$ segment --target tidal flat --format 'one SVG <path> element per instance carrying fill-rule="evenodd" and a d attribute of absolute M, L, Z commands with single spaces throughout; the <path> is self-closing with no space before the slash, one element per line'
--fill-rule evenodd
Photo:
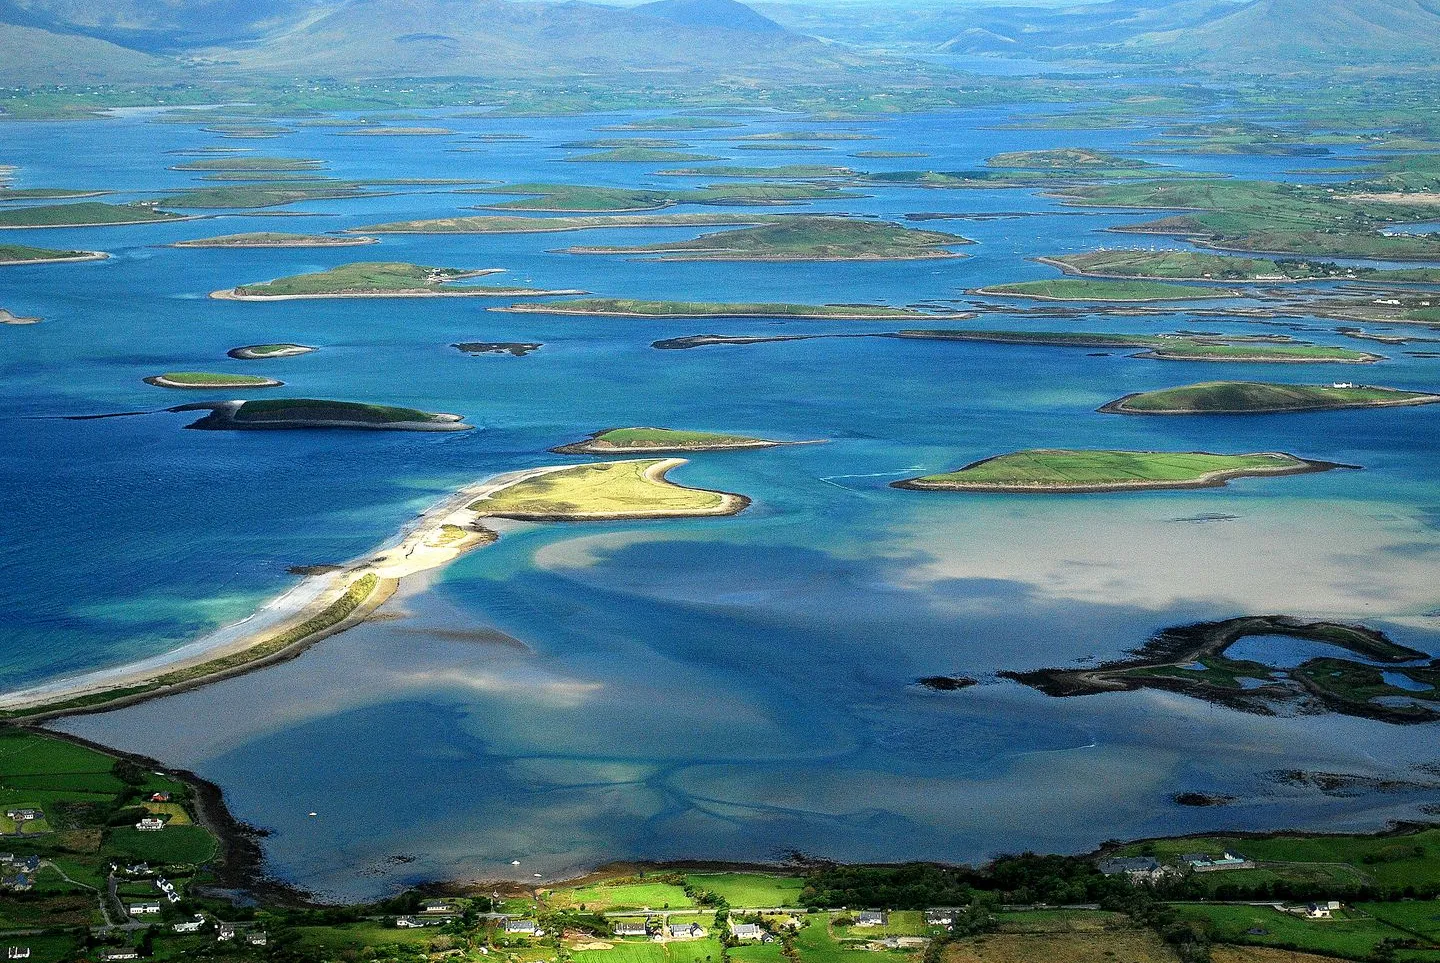
<path fill-rule="evenodd" d="M 1433 585 L 1440 549 L 1434 485 L 1440 405 L 1255 417 L 1117 418 L 1094 410 L 1117 397 L 1206 379 L 1328 381 L 1329 374 L 1247 361 L 1138 363 L 1118 349 L 872 337 L 876 322 L 759 317 L 689 320 L 485 311 L 506 299 L 306 299 L 237 304 L 208 292 L 331 270 L 356 260 L 347 248 L 174 248 L 184 241 L 274 229 L 275 217 L 237 209 L 220 228 L 203 220 L 26 231 L 26 245 L 111 252 L 105 262 L 5 266 L 7 309 L 43 318 L 6 363 L 0 478 L 18 496 L 0 503 L 0 520 L 17 551 L 4 561 L 8 638 L 0 673 L 7 690 L 161 655 L 248 615 L 298 581 L 288 568 L 342 563 L 379 547 L 440 496 L 478 478 L 556 463 L 551 450 L 609 425 L 659 425 L 828 444 L 694 454 L 673 481 L 754 499 L 735 517 L 547 526 L 508 521 L 497 544 L 405 586 L 372 621 L 326 640 L 284 665 L 115 712 L 65 719 L 59 728 L 195 770 L 223 787 L 236 816 L 271 831 L 262 843 L 275 875 L 333 898 L 377 896 L 418 880 L 568 874 L 619 858 L 767 859 L 788 848 L 846 860 L 969 859 L 1016 849 L 1083 851 L 1099 840 L 1220 829 L 1372 829 L 1434 800 L 1421 792 L 1326 794 L 1268 778 L 1277 766 L 1387 778 L 1436 760 L 1432 729 L 1342 716 L 1261 717 L 1161 690 L 1055 700 L 997 673 L 1110 661 L 1165 627 L 1269 612 L 1363 622 L 1432 657 L 1440 652 Z M 506 268 L 505 284 L 656 302 L 854 304 L 984 313 L 973 329 L 1054 332 L 1071 324 L 972 305 L 964 291 L 1055 276 L 1029 258 L 1094 250 L 1104 229 L 1152 219 L 1152 212 L 1067 208 L 1024 187 L 936 191 L 871 179 L 863 197 L 808 197 L 798 212 L 903 220 L 919 210 L 966 218 L 964 258 L 892 261 L 635 261 L 556 252 L 555 247 L 686 243 L 718 226 L 587 227 L 577 234 L 383 234 L 374 261 Z M 1234 482 L 1224 489 L 1131 494 L 1106 501 L 1001 495 L 917 496 L 888 486 L 1001 452 L 1043 447 L 1293 453 L 1366 469 Z M 558 145 L 595 138 L 597 126 L 648 122 L 647 115 L 425 120 L 463 133 L 510 132 L 504 151 L 453 155 L 435 138 L 339 138 L 302 126 L 276 140 L 276 156 L 315 159 L 345 180 L 458 178 L 532 184 L 542 163 L 546 178 L 672 192 L 677 182 L 629 164 L 551 164 Z M 141 378 L 174 369 L 212 371 L 236 345 L 321 346 L 263 367 L 297 397 L 353 399 L 466 415 L 474 432 L 189 432 Z M 176 153 L 214 147 L 216 134 L 123 116 L 102 124 L 0 126 L 0 154 L 39 184 L 99 183 L 90 168 L 102 157 L 118 205 L 199 187 L 201 172 L 167 170 Z M 895 144 L 923 145 L 935 170 L 976 170 L 995 154 L 1076 144 L 1075 131 L 996 131 L 1011 115 L 1004 107 L 856 125 Z M 475 198 L 419 189 L 384 195 L 299 201 L 285 211 L 309 235 L 460 217 Z M 1195 331 L 1245 338 L 1275 329 L 1178 302 L 1161 318 L 1079 307 L 1073 330 L 1120 336 Z M 1365 367 L 1366 378 L 1400 390 L 1435 391 L 1435 359 L 1389 352 Z M 1294 158 L 1204 157 L 1206 171 L 1278 178 Z M 1084 131 L 1084 144 L 1122 157 L 1160 128 Z M 656 339 L 697 334 L 797 340 L 656 352 Z M 455 343 L 545 345 L 521 361 L 465 356 Z M 1323 318 L 1300 316 L 1305 341 L 1335 349 L 1355 344 Z M 976 678 L 977 685 L 940 693 L 914 683 L 929 676 Z M 795 124 L 747 119 L 738 136 L 792 132 Z M 1176 806 L 1181 793 L 1236 797 L 1229 807 Z"/>

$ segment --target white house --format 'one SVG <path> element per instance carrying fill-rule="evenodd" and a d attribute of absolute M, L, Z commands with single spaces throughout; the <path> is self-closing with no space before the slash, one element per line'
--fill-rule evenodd
<path fill-rule="evenodd" d="M 620 921 L 613 924 L 613 929 L 616 936 L 644 936 L 648 935 L 648 926 L 646 922 L 634 922 Z"/>
<path fill-rule="evenodd" d="M 688 923 L 686 924 L 673 924 L 668 927 L 668 936 L 672 939 L 679 939 L 683 940 L 704 938 L 708 932 L 697 923 Z"/>
<path fill-rule="evenodd" d="M 537 924 L 534 920 L 522 919 L 506 919 L 504 930 L 508 934 L 514 934 L 532 936 L 541 934 Z"/>
<path fill-rule="evenodd" d="M 165 821 L 152 817 L 144 817 L 135 826 L 136 829 L 142 831 L 162 831 L 165 827 Z"/>
<path fill-rule="evenodd" d="M 737 923 L 730 926 L 732 936 L 738 940 L 759 940 L 768 934 L 757 924 L 751 923 Z"/>
<path fill-rule="evenodd" d="M 1332 919 L 1332 911 L 1330 907 L 1325 904 L 1312 903 L 1307 905 L 1305 912 L 1306 917 L 1310 919 Z"/>
<path fill-rule="evenodd" d="M 861 911 L 858 915 L 857 925 L 862 927 L 881 926 L 885 925 L 887 921 L 887 914 L 883 911 Z"/>
<path fill-rule="evenodd" d="M 162 907 L 157 903 L 134 903 L 129 905 L 128 909 L 130 916 L 151 915 L 160 913 Z"/>
<path fill-rule="evenodd" d="M 31 954 L 31 949 L 27 946 L 11 946 L 7 948 L 7 959 L 13 960 L 26 959 L 30 958 Z"/>
<path fill-rule="evenodd" d="M 172 926 L 173 932 L 185 934 L 198 933 L 204 922 L 200 920 L 193 920 L 184 922 L 176 923 Z"/>

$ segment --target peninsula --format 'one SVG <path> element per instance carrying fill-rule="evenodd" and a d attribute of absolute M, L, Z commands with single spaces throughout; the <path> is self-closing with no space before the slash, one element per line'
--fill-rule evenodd
<path fill-rule="evenodd" d="M 464 286 L 456 282 L 503 272 L 504 268 L 464 269 L 423 266 L 400 262 L 357 262 L 323 271 L 295 276 L 213 292 L 210 296 L 215 299 L 246 301 L 333 298 L 440 297 L 571 295 L 586 293 L 578 290 L 547 291 L 539 288 Z"/>
<path fill-rule="evenodd" d="M 1217 487 L 1234 478 L 1311 473 L 1352 466 L 1303 459 L 1285 453 L 1259 453 L 1232 455 L 1199 452 L 1033 449 L 995 456 L 977 461 L 953 471 L 894 482 L 892 487 L 910 490 L 1011 493 L 1084 493 Z"/>
<path fill-rule="evenodd" d="M 1151 415 L 1222 414 L 1248 414 L 1317 411 L 1354 408 L 1414 406 L 1440 402 L 1440 395 L 1382 387 L 1341 383 L 1326 385 L 1298 385 L 1251 382 L 1218 381 L 1129 394 L 1098 408 L 1104 413 Z"/>
<path fill-rule="evenodd" d="M 196 429 L 217 430 L 349 429 L 423 431 L 464 431 L 474 427 L 463 422 L 462 415 L 424 412 L 416 409 L 352 402 L 309 399 L 270 399 L 261 401 L 233 401 L 193 403 L 168 409 L 171 413 L 209 410 L 209 414 L 186 427 Z"/>
<path fill-rule="evenodd" d="M 787 443 L 732 434 L 647 427 L 609 429 L 593 433 L 587 440 L 550 449 L 553 453 L 566 454 L 654 453 L 695 452 L 776 447 Z"/>
<path fill-rule="evenodd" d="M 181 248 L 297 248 L 354 246 L 378 243 L 380 239 L 365 236 L 331 235 L 309 235 L 274 232 L 255 232 L 220 236 L 177 242 L 171 246 Z"/>
<path fill-rule="evenodd" d="M 533 313 L 603 317 L 659 318 L 755 318 L 778 317 L 808 319 L 863 320 L 899 320 L 964 319 L 974 317 L 970 312 L 933 313 L 909 308 L 853 304 L 814 305 L 787 303 L 733 303 L 635 300 L 629 299 L 591 298 L 547 303 L 517 303 L 487 309 L 507 313 Z"/>
<path fill-rule="evenodd" d="M 666 480 L 666 474 L 686 461 L 675 458 L 536 468 L 504 474 L 464 487 L 429 509 L 402 532 L 396 543 L 339 568 L 322 567 L 248 618 L 161 657 L 122 667 L 64 679 L 0 696 L 0 719 L 21 719 L 30 722 L 115 707 L 177 692 L 297 656 L 313 643 L 364 622 L 412 575 L 444 566 L 469 551 L 496 541 L 498 534 L 480 523 L 484 516 L 547 521 L 573 521 L 718 516 L 738 513 L 750 503 L 744 496 L 680 486 Z"/>
<path fill-rule="evenodd" d="M 182 389 L 231 389 L 280 387 L 283 382 L 261 376 L 199 372 L 168 372 L 163 374 L 144 378 L 145 383 L 159 387 Z"/>
<path fill-rule="evenodd" d="M 479 515 L 536 521 L 588 521 L 736 515 L 750 504 L 750 498 L 737 494 L 680 486 L 667 480 L 666 473 L 686 463 L 682 458 L 621 461 L 546 469 L 475 500 L 469 507 Z"/>

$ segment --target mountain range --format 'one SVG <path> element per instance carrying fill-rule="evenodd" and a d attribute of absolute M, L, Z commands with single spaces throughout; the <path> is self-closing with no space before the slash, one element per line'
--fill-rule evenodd
<path fill-rule="evenodd" d="M 861 4 L 773 2 L 748 6 L 736 0 L 658 0 L 627 8 L 573 0 L 106 0 L 0 0 L 0 83 L 25 85 L 209 78 L 508 78 L 821 79 L 872 68 L 897 56 L 975 54 L 1099 62 L 1140 61 L 1215 69 L 1281 70 L 1342 64 L 1433 64 L 1440 53 L 1440 0 L 1113 0 L 1056 7 L 962 3 L 958 0 L 907 0 Z"/>

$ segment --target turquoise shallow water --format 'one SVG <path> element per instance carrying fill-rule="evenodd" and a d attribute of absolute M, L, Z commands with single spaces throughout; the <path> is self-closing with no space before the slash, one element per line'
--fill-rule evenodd
<path fill-rule="evenodd" d="M 162 652 L 237 617 L 293 582 L 285 567 L 358 557 L 453 487 L 500 472 L 564 460 L 544 450 L 613 424 L 659 424 L 829 443 L 695 458 L 675 479 L 752 495 L 754 507 L 729 520 L 519 528 L 391 605 L 395 616 L 326 641 L 287 665 L 137 708 L 63 722 L 64 729 L 193 768 L 224 786 L 238 817 L 273 830 L 265 845 L 277 874 L 335 897 L 372 895 L 423 877 L 563 872 L 626 857 L 766 858 L 795 849 L 846 859 L 970 858 L 1023 848 L 1083 849 L 1104 838 L 1217 827 L 1371 827 L 1434 799 L 1433 789 L 1335 798 L 1273 782 L 1279 768 L 1392 773 L 1435 759 L 1434 730 L 1333 717 L 1259 718 L 1156 692 L 1056 701 L 994 677 L 997 671 L 1115 657 L 1167 624 L 1260 611 L 1368 620 L 1407 644 L 1439 654 L 1434 583 L 1440 540 L 1436 407 L 1250 418 L 1123 418 L 1093 411 L 1122 393 L 1216 377 L 1437 386 L 1436 361 L 1402 355 L 1367 370 L 1152 362 L 1069 350 L 857 339 L 657 352 L 649 342 L 679 335 L 886 331 L 883 322 L 591 320 L 488 312 L 481 300 L 218 303 L 208 291 L 365 258 L 511 270 L 497 279 L 634 297 L 906 303 L 959 298 L 973 285 L 1051 275 L 1025 257 L 1115 243 L 1098 231 L 1136 216 L 1064 210 L 1024 191 L 887 190 L 804 208 L 896 216 L 923 211 L 1031 213 L 1036 216 L 924 223 L 979 241 L 951 262 L 681 265 L 551 253 L 570 244 L 626 244 L 695 231 L 386 238 L 380 246 L 334 250 L 204 251 L 163 247 L 174 240 L 249 230 L 325 231 L 388 220 L 450 215 L 487 197 L 428 189 L 390 197 L 294 205 L 308 217 L 233 215 L 169 225 L 9 232 L 1 241 L 111 251 L 103 264 L 0 268 L 0 306 L 46 322 L 5 330 L 0 416 L 5 634 L 0 679 L 9 688 Z M 327 160 L 342 177 L 436 177 L 623 184 L 662 182 L 644 166 L 564 163 L 556 146 L 617 118 L 451 120 L 455 138 L 345 138 L 319 128 L 249 143 L 131 116 L 104 123 L 0 125 L 0 161 L 19 165 L 18 185 L 115 186 L 134 199 L 198 182 L 168 152 L 211 143 Z M 1364 466 L 1363 471 L 1237 482 L 1224 489 L 1093 498 L 927 495 L 888 489 L 889 481 L 1013 449 L 1046 445 L 1289 452 Z M 455 435 L 187 432 L 181 414 L 66 422 L 54 416 L 148 410 L 195 399 L 143 385 L 142 376 L 178 369 L 261 372 L 289 383 L 264 395 L 371 400 L 465 414 L 480 430 Z M 1120 147 L 1153 131 L 995 131 L 1000 110 L 861 125 L 880 139 L 791 154 L 727 150 L 729 135 L 787 128 L 780 120 L 682 138 L 745 164 L 833 162 L 888 169 L 973 167 L 997 151 L 1052 146 Z M 1216 319 L 1202 311 L 1162 318 L 1023 319 L 993 313 L 975 324 L 1035 329 L 1275 331 Z M 317 354 L 267 363 L 230 362 L 227 348 L 277 339 L 321 346 Z M 1155 158 L 1191 167 L 1279 176 L 1285 159 Z M 461 356 L 451 342 L 544 341 L 526 358 Z M 1235 793 L 1236 806 L 1192 811 L 1168 800 L 1184 789 Z M 985 684 L 949 695 L 916 689 L 918 675 L 973 674 Z M 919 146 L 931 159 L 854 160 L 849 151 Z M 486 145 L 465 138 L 486 130 L 524 130 L 532 141 Z M 1318 321 L 1303 336 L 1355 347 Z"/>

